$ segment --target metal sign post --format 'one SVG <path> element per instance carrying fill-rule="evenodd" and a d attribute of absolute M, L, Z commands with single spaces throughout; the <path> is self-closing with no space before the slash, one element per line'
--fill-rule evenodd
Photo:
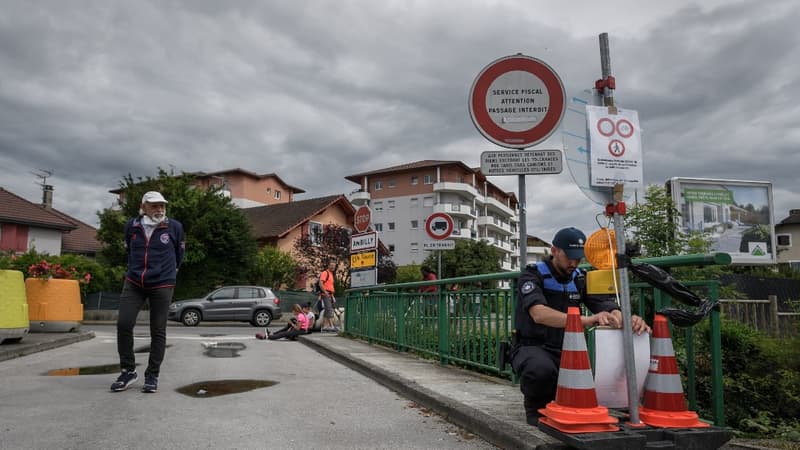
<path fill-rule="evenodd" d="M 632 316 L 630 301 L 628 273 L 626 268 L 619 268 L 619 275 L 621 296 L 620 300 L 623 319 L 623 346 L 628 396 L 628 403 L 631 425 L 640 425 L 639 410 L 639 402 L 634 355 L 633 333 L 631 325 Z M 608 107 L 610 114 L 617 114 L 617 109 L 614 103 L 613 91 L 615 84 L 611 75 L 611 69 L 608 34 L 603 32 L 599 37 L 604 105 Z M 625 250 L 624 222 L 618 206 L 623 201 L 624 184 L 616 184 L 613 189 L 613 193 L 611 201 L 613 205 L 613 218 L 617 249 L 617 253 L 624 254 Z"/>

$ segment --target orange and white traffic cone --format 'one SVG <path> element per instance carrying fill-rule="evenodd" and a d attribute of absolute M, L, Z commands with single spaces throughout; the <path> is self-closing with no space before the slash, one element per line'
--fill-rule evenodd
<path fill-rule="evenodd" d="M 565 433 L 581 433 L 618 431 L 617 419 L 610 416 L 606 407 L 599 406 L 590 365 L 587 347 L 580 319 L 580 310 L 576 307 L 569 307 L 562 349 L 556 399 L 538 411 L 543 415 L 538 421 Z"/>
<path fill-rule="evenodd" d="M 664 428 L 680 428 L 709 427 L 709 424 L 699 421 L 696 413 L 688 410 L 683 390 L 666 317 L 657 313 L 654 320 L 653 332 L 651 344 L 651 361 L 645 384 L 644 400 L 640 413 L 641 420 L 647 425 Z"/>

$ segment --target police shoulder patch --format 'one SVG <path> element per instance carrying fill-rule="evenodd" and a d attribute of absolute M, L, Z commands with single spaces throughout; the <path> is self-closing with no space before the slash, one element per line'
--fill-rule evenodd
<path fill-rule="evenodd" d="M 526 281 L 521 287 L 521 291 L 523 294 L 527 294 L 535 290 L 536 285 L 531 281 Z"/>

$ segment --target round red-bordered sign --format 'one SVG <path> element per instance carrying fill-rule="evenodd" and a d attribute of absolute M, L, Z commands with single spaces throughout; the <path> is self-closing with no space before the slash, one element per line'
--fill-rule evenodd
<path fill-rule="evenodd" d="M 628 120 L 623 118 L 618 121 L 617 122 L 615 127 L 616 131 L 621 137 L 625 138 L 629 138 L 633 135 L 634 131 L 634 127 L 632 123 Z"/>
<path fill-rule="evenodd" d="M 615 130 L 615 125 L 613 121 L 608 118 L 604 117 L 599 120 L 598 121 L 596 126 L 598 131 L 602 136 L 609 137 L 613 135 Z"/>
<path fill-rule="evenodd" d="M 358 207 L 354 216 L 354 227 L 357 232 L 362 233 L 366 232 L 369 228 L 371 221 L 371 211 L 369 207 L 365 205 Z"/>
<path fill-rule="evenodd" d="M 612 139 L 608 145 L 609 152 L 612 156 L 617 157 L 621 157 L 625 152 L 625 146 L 623 142 L 617 139 Z"/>
<path fill-rule="evenodd" d="M 566 94 L 563 84 L 555 71 L 543 61 L 524 55 L 513 55 L 496 60 L 484 68 L 475 79 L 470 92 L 469 103 L 470 115 L 476 127 L 483 136 L 498 145 L 509 148 L 523 148 L 535 145 L 545 140 L 556 130 L 562 119 L 566 108 Z M 487 105 L 487 98 L 491 89 L 491 96 L 502 97 L 499 104 Z M 496 110 L 510 111 L 508 117 L 504 116 L 497 119 L 492 117 Z M 537 97 L 540 98 L 547 95 L 547 106 L 536 102 Z"/>
<path fill-rule="evenodd" d="M 436 240 L 441 240 L 450 236 L 454 229 L 454 223 L 452 218 L 448 214 L 442 213 L 432 213 L 427 219 L 425 223 L 425 231 L 430 237 Z"/>

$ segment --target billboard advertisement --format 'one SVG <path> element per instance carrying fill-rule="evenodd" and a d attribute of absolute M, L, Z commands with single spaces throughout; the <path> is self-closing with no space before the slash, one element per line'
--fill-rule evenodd
<path fill-rule="evenodd" d="M 667 181 L 667 189 L 681 215 L 677 220 L 677 227 L 685 233 L 704 232 L 711 240 L 711 251 L 731 254 L 733 264 L 776 264 L 772 193 L 771 182 L 690 178 L 675 177 Z"/>

